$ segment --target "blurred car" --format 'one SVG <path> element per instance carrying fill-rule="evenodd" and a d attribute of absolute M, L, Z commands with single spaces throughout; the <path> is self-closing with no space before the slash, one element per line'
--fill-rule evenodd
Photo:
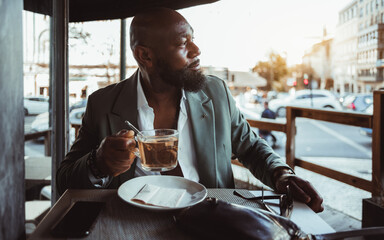
<path fill-rule="evenodd" d="M 75 109 L 82 108 L 86 107 L 87 103 L 87 99 L 83 99 L 81 100 L 80 100 L 76 102 L 69 107 L 69 110 L 70 112 Z"/>
<path fill-rule="evenodd" d="M 372 135 L 372 128 L 359 128 L 359 130 L 360 134 L 366 136 L 371 137 Z M 373 103 L 369 105 L 363 112 L 369 114 L 373 114 Z"/>
<path fill-rule="evenodd" d="M 37 115 L 33 122 L 31 124 L 31 132 L 39 132 L 47 130 L 49 127 L 49 112 L 47 112 Z"/>
<path fill-rule="evenodd" d="M 83 108 L 78 108 L 71 111 L 69 115 L 69 118 L 70 124 L 76 124 L 81 125 L 83 116 L 84 116 L 85 111 L 86 107 L 81 107 Z"/>
<path fill-rule="evenodd" d="M 47 112 L 37 115 L 33 122 L 31 124 L 31 133 L 37 132 L 44 131 L 49 129 L 49 114 L 50 113 Z M 70 124 L 76 124 L 81 125 L 83 116 L 84 116 L 85 110 L 87 108 L 77 108 L 79 109 L 74 109 L 69 115 L 69 120 Z M 40 138 L 39 141 L 44 139 Z"/>
<path fill-rule="evenodd" d="M 24 114 L 27 115 L 36 114 L 40 114 L 46 112 L 48 112 L 49 106 L 49 98 L 44 96 L 27 96 L 29 97 L 24 97 Z"/>
<path fill-rule="evenodd" d="M 352 95 L 352 93 L 344 92 L 343 94 L 339 94 L 339 97 L 338 95 L 340 103 L 343 105 L 343 104 L 345 100 L 348 96 Z"/>
<path fill-rule="evenodd" d="M 331 92 L 327 90 L 319 90 L 317 89 L 311 90 L 305 89 L 307 90 L 299 90 L 285 98 L 271 100 L 269 103 L 269 108 L 276 113 L 277 117 L 286 117 L 286 106 L 291 106 L 311 108 L 328 108 L 338 110 L 342 110 L 341 104 L 335 95 Z"/>
<path fill-rule="evenodd" d="M 346 96 L 342 104 L 344 109 L 349 110 L 357 111 L 362 112 L 371 104 L 373 103 L 373 94 L 371 93 L 367 93 L 369 94 L 353 94 Z"/>

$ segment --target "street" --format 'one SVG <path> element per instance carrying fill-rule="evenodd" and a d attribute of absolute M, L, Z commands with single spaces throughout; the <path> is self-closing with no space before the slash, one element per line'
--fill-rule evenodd
<path fill-rule="evenodd" d="M 371 159 L 371 137 L 364 136 L 359 133 L 359 127 L 350 126 L 314 120 L 299 118 L 296 121 L 297 132 L 296 139 L 296 156 L 305 157 L 305 156 L 314 157 L 327 157 L 346 158 L 367 159 Z M 285 155 L 285 141 L 282 141 L 282 146 L 278 149 L 275 150 L 284 157 Z"/>

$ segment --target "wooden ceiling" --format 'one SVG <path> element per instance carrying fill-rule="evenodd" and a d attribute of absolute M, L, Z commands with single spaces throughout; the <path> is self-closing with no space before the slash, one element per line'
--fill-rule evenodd
<path fill-rule="evenodd" d="M 199 5 L 211 3 L 218 1 L 219 0 L 69 0 L 69 22 L 79 22 L 100 20 L 117 19 L 126 18 L 134 16 L 137 12 L 150 7 L 165 7 L 173 9 L 179 9 Z M 24 10 L 30 11 L 51 16 L 52 10 L 52 4 L 53 0 L 24 0 Z"/>

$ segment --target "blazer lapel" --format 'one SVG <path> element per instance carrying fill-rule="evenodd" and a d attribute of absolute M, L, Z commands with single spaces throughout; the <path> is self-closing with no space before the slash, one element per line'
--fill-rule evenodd
<path fill-rule="evenodd" d="M 137 118 L 138 114 L 137 107 L 137 84 L 138 76 L 137 78 L 138 70 L 130 78 L 120 83 L 124 85 L 122 89 L 116 99 L 116 101 L 112 109 L 111 113 L 108 114 L 109 125 L 111 133 L 115 134 L 123 129 L 129 129 L 125 122 L 126 119 L 138 128 Z M 116 180 L 118 181 L 118 186 L 130 179 L 133 178 L 135 172 L 136 160 L 135 160 L 130 169 L 126 172 L 118 176 Z"/>
<path fill-rule="evenodd" d="M 119 131 L 123 129 L 129 129 L 129 127 L 125 124 L 125 120 L 127 120 L 137 127 L 137 118 L 138 114 L 137 107 L 137 79 L 138 70 L 136 73 L 122 83 L 124 85 L 118 96 L 114 105 L 112 109 L 111 113 L 108 114 L 110 129 L 112 134 L 116 134 Z"/>
<path fill-rule="evenodd" d="M 216 169 L 217 161 L 216 156 L 215 125 L 214 113 L 212 101 L 207 97 L 203 91 L 200 91 L 196 93 L 186 92 L 186 99 L 187 97 L 189 115 L 192 127 L 193 140 L 195 148 L 197 161 L 197 165 L 200 182 L 207 187 L 213 188 L 218 186 Z"/>

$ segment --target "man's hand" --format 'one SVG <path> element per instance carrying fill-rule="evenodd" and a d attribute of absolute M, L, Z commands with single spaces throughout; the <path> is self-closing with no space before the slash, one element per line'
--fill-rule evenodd
<path fill-rule="evenodd" d="M 134 146 L 136 146 L 136 142 L 134 138 L 134 131 L 122 130 L 115 135 L 104 138 L 100 146 L 97 150 L 96 155 L 96 166 L 101 172 L 110 176 L 117 176 L 126 171 L 130 168 L 136 156 L 133 152 L 139 150 Z"/>
<path fill-rule="evenodd" d="M 274 174 L 274 178 L 275 182 L 276 190 L 281 193 L 286 193 L 286 186 L 289 185 L 291 191 L 294 198 L 300 201 L 305 203 L 315 212 L 321 212 L 325 209 L 322 204 L 323 203 L 323 199 L 311 184 L 311 183 L 299 177 L 292 173 L 288 170 L 283 168 L 284 169 L 277 169 Z"/>

